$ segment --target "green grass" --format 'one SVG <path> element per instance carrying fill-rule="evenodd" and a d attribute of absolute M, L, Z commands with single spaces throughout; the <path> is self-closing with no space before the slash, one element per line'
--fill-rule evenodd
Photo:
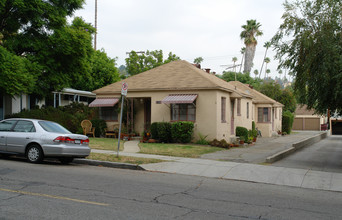
<path fill-rule="evenodd" d="M 136 164 L 138 165 L 143 164 L 156 163 L 163 162 L 162 160 L 150 158 L 141 158 L 133 157 L 121 156 L 117 157 L 116 155 L 103 154 L 99 153 L 91 153 L 87 158 L 87 159 L 104 161 L 115 162 L 125 163 Z"/>
<path fill-rule="evenodd" d="M 224 149 L 216 147 L 205 146 L 190 144 L 175 144 L 153 143 L 139 143 L 140 149 L 141 149 L 139 153 L 150 154 L 181 157 L 196 158 L 197 158 L 204 154 L 220 151 L 224 150 Z"/>
<path fill-rule="evenodd" d="M 108 150 L 116 151 L 117 149 L 118 143 L 118 139 L 110 138 L 89 138 L 89 146 L 91 149 Z M 122 151 L 124 148 L 124 141 L 121 140 L 120 143 L 120 149 L 118 150 Z"/>

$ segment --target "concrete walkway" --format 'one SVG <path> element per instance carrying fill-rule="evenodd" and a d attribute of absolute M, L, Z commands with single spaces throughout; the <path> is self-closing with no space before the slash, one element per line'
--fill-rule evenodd
<path fill-rule="evenodd" d="M 133 140 L 131 141 L 126 141 L 124 144 L 124 148 L 123 152 L 132 153 L 136 153 L 140 151 L 139 145 L 138 147 L 139 141 L 137 140 Z"/>

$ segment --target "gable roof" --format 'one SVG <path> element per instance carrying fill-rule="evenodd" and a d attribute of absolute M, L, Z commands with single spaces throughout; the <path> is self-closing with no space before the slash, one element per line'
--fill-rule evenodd
<path fill-rule="evenodd" d="M 307 109 L 307 105 L 297 105 L 295 112 L 295 115 L 316 115 L 315 112 L 315 110 L 313 109 Z"/>
<path fill-rule="evenodd" d="M 96 90 L 92 93 L 101 94 L 116 94 L 121 92 L 122 82 L 127 82 L 129 91 L 150 91 L 173 90 L 193 90 L 216 89 L 223 90 L 232 93 L 237 93 L 236 96 L 252 97 L 240 90 L 235 90 L 230 84 L 214 75 L 208 73 L 183 60 L 176 60 L 152 69 L 130 77 L 121 81 L 117 82 Z"/>
<path fill-rule="evenodd" d="M 241 83 L 242 82 L 236 81 L 231 81 L 227 83 L 235 87 L 248 94 L 251 94 L 253 97 L 253 102 L 257 104 L 271 104 L 274 106 L 281 107 L 285 106 L 284 105 L 274 100 L 258 91 L 249 87 L 249 85 Z"/>

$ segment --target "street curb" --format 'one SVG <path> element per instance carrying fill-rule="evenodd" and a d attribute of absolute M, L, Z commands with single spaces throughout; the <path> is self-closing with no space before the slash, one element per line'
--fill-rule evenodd
<path fill-rule="evenodd" d="M 266 163 L 273 163 L 286 157 L 298 150 L 303 148 L 307 146 L 318 142 L 323 139 L 327 137 L 327 132 L 325 132 L 312 137 L 311 137 L 301 141 L 294 143 L 290 148 L 283 151 L 277 153 L 273 155 L 266 158 Z"/>
<path fill-rule="evenodd" d="M 111 162 L 105 161 L 92 160 L 86 159 L 75 159 L 74 158 L 73 163 L 90 165 L 93 166 L 100 166 L 114 168 L 124 169 L 139 170 L 146 170 L 139 165 L 126 163 Z"/>

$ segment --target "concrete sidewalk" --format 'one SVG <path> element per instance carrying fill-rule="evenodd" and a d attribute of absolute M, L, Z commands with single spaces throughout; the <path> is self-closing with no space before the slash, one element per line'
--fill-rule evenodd
<path fill-rule="evenodd" d="M 245 181 L 286 186 L 333 191 L 342 192 L 342 173 L 338 173 L 314 171 L 306 169 L 301 169 L 278 167 L 268 165 L 264 165 L 241 163 L 200 159 L 174 157 L 133 153 L 128 153 L 120 152 L 120 155 L 124 156 L 128 156 L 148 158 L 154 158 L 166 161 L 165 162 L 159 163 L 141 165 L 138 167 L 148 171 L 199 176 L 205 177 L 216 178 L 231 180 Z M 117 154 L 113 151 L 93 150 L 91 152 L 111 154 Z M 137 165 L 132 165 L 133 167 Z"/>
<path fill-rule="evenodd" d="M 267 165 L 251 164 L 253 163 L 264 162 L 269 156 L 281 154 L 292 148 L 297 149 L 318 140 L 326 134 L 321 132 L 299 132 L 293 135 L 273 138 L 259 138 L 257 144 L 252 146 L 241 148 L 227 150 L 205 155 L 198 159 L 134 153 L 133 149 L 137 150 L 138 145 L 138 141 L 129 141 L 124 144 L 128 146 L 127 150 L 119 153 L 119 155 L 146 158 L 153 158 L 166 161 L 161 163 L 138 165 L 114 163 L 109 162 L 85 160 L 76 160 L 75 162 L 121 168 L 130 169 L 141 169 L 154 172 L 160 172 L 218 178 L 230 180 L 248 181 L 253 182 L 280 185 L 305 188 L 334 191 L 342 192 L 342 173 L 323 172 L 304 169 L 277 167 Z M 116 154 L 116 151 L 92 150 L 93 153 Z M 217 161 L 219 159 L 232 160 L 232 161 Z M 207 157 L 212 159 L 203 159 Z M 241 161 L 242 163 L 233 161 Z"/>

